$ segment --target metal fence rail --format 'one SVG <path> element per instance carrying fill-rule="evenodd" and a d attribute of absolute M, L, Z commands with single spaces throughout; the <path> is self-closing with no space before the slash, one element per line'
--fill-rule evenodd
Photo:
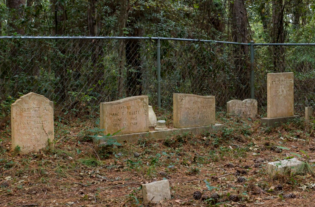
<path fill-rule="evenodd" d="M 225 111 L 226 102 L 232 99 L 242 99 L 254 97 L 258 100 L 262 114 L 266 105 L 266 73 L 271 72 L 291 71 L 295 73 L 295 101 L 297 110 L 302 110 L 304 105 L 314 105 L 314 82 L 315 74 L 314 70 L 315 60 L 313 56 L 315 43 L 287 43 L 283 44 L 275 43 L 242 43 L 208 40 L 176 38 L 152 37 L 64 37 L 1 36 L 0 41 L 0 119 L 10 116 L 10 105 L 22 95 L 32 91 L 44 95 L 55 103 L 55 116 L 65 119 L 69 117 L 89 118 L 98 117 L 100 102 L 111 101 L 126 97 L 138 95 L 149 95 L 149 103 L 155 108 L 172 110 L 172 93 L 191 93 L 203 95 L 215 95 L 218 111 Z"/>

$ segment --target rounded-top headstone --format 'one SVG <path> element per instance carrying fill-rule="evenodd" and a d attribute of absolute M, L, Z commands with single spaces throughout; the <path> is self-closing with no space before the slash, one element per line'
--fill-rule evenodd
<path fill-rule="evenodd" d="M 37 94 L 32 92 L 21 97 L 17 100 L 11 106 L 11 117 L 12 139 L 12 150 L 16 149 L 16 147 L 20 147 L 20 152 L 23 154 L 31 152 L 35 152 L 47 146 L 49 141 L 52 142 L 54 138 L 54 117 L 53 102 L 48 99 L 42 95 Z"/>

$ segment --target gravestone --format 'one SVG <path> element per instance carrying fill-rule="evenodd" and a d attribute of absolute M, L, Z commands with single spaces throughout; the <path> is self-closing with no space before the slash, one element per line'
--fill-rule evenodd
<path fill-rule="evenodd" d="M 126 134 L 144 132 L 148 132 L 149 130 L 148 100 L 148 96 L 135 96 L 111 102 L 104 102 L 100 104 L 100 128 L 103 129 L 105 134 L 112 134 L 121 130 L 118 134 Z"/>
<path fill-rule="evenodd" d="M 283 73 L 268 73 L 267 76 L 267 118 L 261 118 L 262 123 L 266 124 L 266 126 L 275 126 L 281 123 L 286 122 L 297 117 L 298 116 L 294 116 L 294 74 L 291 72 L 287 72 Z"/>
<path fill-rule="evenodd" d="M 267 76 L 267 118 L 293 117 L 294 115 L 294 75 L 291 71 L 286 73 L 268 73 Z"/>
<path fill-rule="evenodd" d="M 155 128 L 157 124 L 157 118 L 155 113 L 152 107 L 152 106 L 149 105 L 148 107 L 149 107 L 148 111 L 149 115 L 149 126 L 153 128 Z"/>
<path fill-rule="evenodd" d="M 157 131 L 163 131 L 168 130 L 167 126 L 166 125 L 166 121 L 164 120 L 158 120 L 157 123 L 157 125 L 155 129 Z"/>
<path fill-rule="evenodd" d="M 161 201 L 166 200 L 170 200 L 171 198 L 169 183 L 169 181 L 167 180 L 160 180 L 162 181 L 158 181 L 142 185 L 143 193 L 143 200 L 144 204 L 153 203 L 158 203 Z"/>
<path fill-rule="evenodd" d="M 305 107 L 305 130 L 309 132 L 310 132 L 310 119 L 312 115 L 313 117 L 313 108 L 311 107 Z"/>
<path fill-rule="evenodd" d="M 12 150 L 19 146 L 21 151 L 20 152 L 24 154 L 31 152 L 35 152 L 47 146 L 48 141 L 52 142 L 54 138 L 54 115 L 53 102 L 47 98 L 41 95 L 34 93 L 29 93 L 29 94 L 22 96 L 11 105 L 11 117 L 12 139 Z"/>
<path fill-rule="evenodd" d="M 257 114 L 257 101 L 254 99 L 246 99 L 242 101 L 238 100 L 232 100 L 228 102 L 227 103 L 227 113 L 231 115 L 236 115 L 242 117 L 246 117 L 255 118 Z"/>
<path fill-rule="evenodd" d="M 309 122 L 311 116 L 313 116 L 313 108 L 311 107 L 305 107 L 305 121 L 308 122 Z"/>
<path fill-rule="evenodd" d="M 194 127 L 207 126 L 215 124 L 215 96 L 202 96 L 191 94 L 173 93 L 173 109 L 174 127 L 179 128 L 185 128 Z"/>

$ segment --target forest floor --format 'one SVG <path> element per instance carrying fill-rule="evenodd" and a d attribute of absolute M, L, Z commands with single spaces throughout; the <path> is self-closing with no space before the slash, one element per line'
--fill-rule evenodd
<path fill-rule="evenodd" d="M 315 159 L 315 147 L 314 132 L 306 133 L 302 119 L 273 128 L 263 127 L 258 120 L 244 120 L 219 114 L 217 120 L 226 126 L 223 131 L 212 134 L 173 136 L 160 141 L 141 140 L 135 144 L 126 144 L 122 146 L 102 148 L 95 146 L 87 135 L 94 123 L 87 123 L 76 124 L 72 120 L 71 124 L 64 121 L 55 122 L 55 137 L 53 150 L 48 148 L 39 152 L 21 156 L 18 151 L 10 151 L 10 129 L 0 131 L 0 206 L 98 206 L 142 206 L 142 195 L 141 184 L 166 179 L 170 181 L 172 199 L 158 204 L 149 204 L 148 206 L 296 206 L 314 206 L 315 194 L 315 179 L 311 174 L 301 175 L 287 175 L 272 177 L 267 174 L 265 168 L 267 162 L 275 161 L 295 157 L 306 162 L 313 168 L 312 160 Z M 198 196 L 197 190 L 203 195 Z"/>

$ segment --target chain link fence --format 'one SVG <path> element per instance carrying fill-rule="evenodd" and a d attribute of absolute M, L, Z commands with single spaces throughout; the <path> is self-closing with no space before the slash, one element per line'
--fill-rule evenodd
<path fill-rule="evenodd" d="M 149 94 L 151 103 L 156 103 L 156 68 L 156 46 L 155 41 L 131 39 L 105 39 L 83 38 L 69 38 L 47 39 L 37 38 L 35 39 L 0 39 L 0 84 L 1 116 L 5 117 L 10 115 L 10 105 L 22 95 L 33 92 L 43 95 L 51 100 L 55 102 L 55 117 L 71 117 L 90 118 L 97 117 L 99 113 L 99 105 L 101 102 L 112 101 L 126 97 L 144 94 Z"/>
<path fill-rule="evenodd" d="M 201 95 L 214 95 L 216 98 L 216 103 L 218 110 L 225 110 L 226 102 L 232 99 L 239 99 L 250 98 L 250 64 L 248 51 L 249 47 L 240 45 L 226 44 L 195 41 L 178 41 L 171 40 L 167 41 L 163 41 L 161 47 L 161 70 L 162 82 L 161 84 L 162 108 L 169 108 L 172 104 L 172 93 L 191 93 Z"/>
<path fill-rule="evenodd" d="M 314 84 L 315 73 L 313 67 L 315 63 L 313 56 L 315 47 L 310 45 L 299 45 L 293 46 L 265 44 L 241 43 L 168 38 L 128 37 L 0 37 L 0 120 L 10 116 L 10 105 L 22 95 L 32 92 L 44 95 L 55 103 L 55 117 L 64 119 L 76 117 L 82 119 L 98 118 L 99 114 L 99 104 L 103 102 L 112 101 L 127 97 L 139 95 L 149 95 L 149 103 L 156 109 L 160 107 L 168 111 L 172 111 L 172 93 L 190 93 L 202 95 L 212 95 L 216 97 L 217 111 L 226 111 L 226 102 L 232 99 L 246 99 L 254 95 L 258 101 L 261 113 L 265 113 L 267 91 L 266 90 L 266 76 L 268 72 L 276 72 L 291 71 L 295 73 L 295 100 L 297 112 L 301 112 L 305 105 L 314 105 Z M 253 77 L 251 72 L 255 72 L 255 80 Z"/>

